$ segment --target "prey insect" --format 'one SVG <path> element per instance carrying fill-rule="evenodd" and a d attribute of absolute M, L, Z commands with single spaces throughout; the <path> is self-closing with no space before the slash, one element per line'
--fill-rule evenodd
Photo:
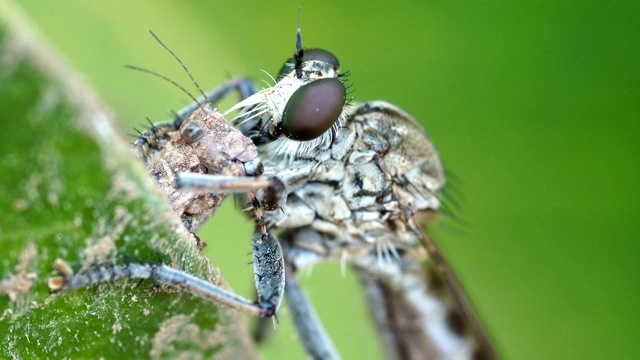
<path fill-rule="evenodd" d="M 300 337 L 310 357 L 318 359 L 336 359 L 339 355 L 310 303 L 296 282 L 296 272 L 321 261 L 337 261 L 353 267 L 361 279 L 373 319 L 389 359 L 445 359 L 496 358 L 492 347 L 455 278 L 434 245 L 422 231 L 420 225 L 441 208 L 440 193 L 445 183 L 444 171 L 436 148 L 422 127 L 408 114 L 392 104 L 382 101 L 351 104 L 338 59 L 325 49 L 303 49 L 300 28 L 298 24 L 295 53 L 283 66 L 272 85 L 258 92 L 250 79 L 234 80 L 194 100 L 194 104 L 179 112 L 175 120 L 154 125 L 135 142 L 153 176 L 166 193 L 187 228 L 193 232 L 212 214 L 227 193 L 234 192 L 250 203 L 255 215 L 255 232 L 253 236 L 253 256 L 258 302 L 252 302 L 184 272 L 161 265 L 136 265 L 100 267 L 74 275 L 66 263 L 59 261 L 56 266 L 62 276 L 52 281 L 52 289 L 71 289 L 118 278 L 150 278 L 258 316 L 275 316 L 285 295 Z M 227 112 L 239 111 L 231 127 L 212 104 L 235 89 L 240 92 L 242 100 Z"/>

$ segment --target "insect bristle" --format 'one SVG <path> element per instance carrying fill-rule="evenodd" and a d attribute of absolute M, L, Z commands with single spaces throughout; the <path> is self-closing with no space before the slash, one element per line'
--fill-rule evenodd
<path fill-rule="evenodd" d="M 271 87 L 276 85 L 278 81 L 267 71 L 262 69 L 260 70 L 267 75 L 271 80 L 274 83 L 272 84 L 271 84 L 265 80 L 262 81 L 268 86 L 266 87 Z"/>

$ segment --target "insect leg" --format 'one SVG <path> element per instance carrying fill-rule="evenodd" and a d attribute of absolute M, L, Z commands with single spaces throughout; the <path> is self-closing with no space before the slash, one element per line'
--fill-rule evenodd
<path fill-rule="evenodd" d="M 179 173 L 177 176 L 177 188 L 181 190 L 188 190 L 205 193 L 230 193 L 253 192 L 262 190 L 263 192 L 260 198 L 260 206 L 256 207 L 256 211 L 267 210 L 274 210 L 280 208 L 284 200 L 285 190 L 286 186 L 280 178 L 276 176 L 271 177 L 235 176 L 211 175 L 207 174 L 187 173 Z"/>
<path fill-rule="evenodd" d="M 240 192 L 262 190 L 266 189 L 270 186 L 269 178 L 254 177 L 248 176 L 244 177 L 238 176 L 230 176 L 190 173 L 179 173 L 177 177 L 177 188 L 181 190 L 189 190 L 206 193 L 217 193 Z"/>
<path fill-rule="evenodd" d="M 285 287 L 285 293 L 290 311 L 299 336 L 310 358 L 317 359 L 341 359 L 332 341 L 326 332 L 313 306 L 300 287 L 297 281 L 292 265 L 287 262 L 286 269 L 286 273 L 287 279 Z"/>
<path fill-rule="evenodd" d="M 227 306 L 255 316 L 273 316 L 279 308 L 284 290 L 284 263 L 281 249 L 276 239 L 268 233 L 256 232 L 253 237 L 254 269 L 259 300 L 257 303 L 244 298 L 211 283 L 183 271 L 174 269 L 165 265 L 136 264 L 120 265 L 99 265 L 74 275 L 69 265 L 61 259 L 57 259 L 54 265 L 60 276 L 49 279 L 49 288 L 53 291 L 73 290 L 101 283 L 109 283 L 119 279 L 151 279 L 160 284 L 174 287 L 189 293 Z"/>
<path fill-rule="evenodd" d="M 270 315 L 274 315 L 281 303 L 285 285 L 285 278 L 284 261 L 281 246 L 275 237 L 268 232 L 256 231 L 253 236 L 253 262 L 256 287 L 258 298 L 258 302 L 262 307 L 271 311 Z"/>
<path fill-rule="evenodd" d="M 254 326 L 252 330 L 252 336 L 255 342 L 258 344 L 265 342 L 269 339 L 273 332 L 272 330 L 274 329 L 272 319 L 264 317 L 257 317 Z M 257 297 L 257 294 L 254 296 Z"/>

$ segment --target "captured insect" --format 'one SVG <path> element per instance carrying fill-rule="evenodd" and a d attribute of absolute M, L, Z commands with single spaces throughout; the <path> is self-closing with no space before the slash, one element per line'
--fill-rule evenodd
<path fill-rule="evenodd" d="M 301 340 L 310 357 L 316 359 L 341 358 L 311 304 L 296 282 L 297 271 L 322 261 L 336 261 L 354 268 L 361 279 L 373 321 L 390 359 L 445 359 L 498 358 L 455 277 L 434 245 L 421 229 L 422 224 L 441 209 L 440 193 L 445 183 L 444 170 L 437 150 L 425 131 L 410 115 L 392 104 L 382 101 L 353 104 L 337 57 L 325 50 L 303 48 L 298 16 L 295 54 L 282 66 L 272 86 L 256 92 L 252 79 L 234 79 L 208 93 L 203 93 L 192 75 L 186 70 L 202 96 L 178 113 L 175 120 L 155 124 L 134 142 L 151 173 L 167 195 L 189 231 L 194 232 L 210 217 L 227 193 L 236 193 L 237 201 L 250 204 L 255 218 L 255 231 L 252 239 L 257 301 L 248 300 L 187 273 L 164 265 L 133 264 L 96 267 L 74 275 L 65 261 L 59 260 L 55 264 L 61 276 L 50 281 L 53 290 L 68 290 L 121 278 L 150 278 L 257 316 L 268 317 L 275 316 L 285 295 Z M 212 105 L 232 91 L 240 92 L 241 100 L 224 114 L 238 111 L 231 124 Z M 156 37 L 159 42 L 184 66 L 177 56 Z"/>

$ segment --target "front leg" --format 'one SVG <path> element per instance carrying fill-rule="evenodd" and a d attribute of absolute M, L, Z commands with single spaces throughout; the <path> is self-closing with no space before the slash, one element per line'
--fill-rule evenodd
<path fill-rule="evenodd" d="M 285 293 L 290 311 L 299 336 L 309 356 L 313 359 L 341 359 L 332 341 L 323 326 L 313 306 L 298 284 L 292 264 L 286 263 L 286 273 L 287 279 L 285 287 Z"/>
<path fill-rule="evenodd" d="M 275 314 L 281 303 L 285 285 L 285 276 L 284 263 L 282 249 L 275 237 L 268 232 L 264 233 L 260 231 L 256 231 L 253 236 L 253 260 L 255 281 L 258 298 L 258 304 L 266 310 L 269 309 L 268 317 Z"/>
<path fill-rule="evenodd" d="M 49 286 L 52 291 L 70 290 L 87 287 L 95 284 L 111 282 L 120 279 L 151 279 L 159 284 L 171 286 L 192 294 L 256 316 L 270 317 L 275 314 L 280 305 L 284 288 L 284 264 L 281 249 L 277 241 L 272 235 L 258 232 L 253 236 L 254 262 L 254 268 L 256 275 L 256 286 L 260 300 L 256 303 L 181 270 L 177 270 L 165 265 L 135 264 L 119 265 L 105 264 L 91 267 L 75 275 L 71 268 L 65 261 L 58 259 L 53 263 L 60 276 L 49 279 Z"/>

